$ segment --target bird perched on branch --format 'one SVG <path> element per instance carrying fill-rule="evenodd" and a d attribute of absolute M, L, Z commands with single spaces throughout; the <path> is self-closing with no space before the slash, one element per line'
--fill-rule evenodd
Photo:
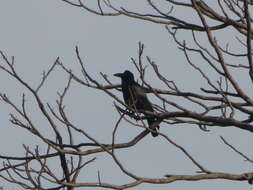
<path fill-rule="evenodd" d="M 121 78 L 121 86 L 124 100 L 127 106 L 128 106 L 133 109 L 131 110 L 136 110 L 137 112 L 141 110 L 145 111 L 149 111 L 153 112 L 154 111 L 152 106 L 149 100 L 148 99 L 146 94 L 143 88 L 136 82 L 135 82 L 133 73 L 131 73 L 131 72 L 127 70 L 123 73 L 117 73 L 113 75 Z M 153 137 L 154 137 L 158 136 L 157 129 L 158 128 L 159 130 L 159 125 L 155 125 L 156 119 L 155 117 L 149 116 L 146 114 L 143 115 L 147 116 L 147 121 L 150 129 L 152 129 L 151 133 Z"/>

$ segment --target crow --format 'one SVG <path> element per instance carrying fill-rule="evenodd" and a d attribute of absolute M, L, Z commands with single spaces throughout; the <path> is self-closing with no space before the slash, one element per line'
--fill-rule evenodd
<path fill-rule="evenodd" d="M 124 101 L 128 107 L 129 106 L 133 110 L 140 111 L 140 110 L 153 112 L 154 111 L 152 106 L 149 100 L 148 99 L 146 94 L 143 88 L 136 82 L 135 82 L 133 73 L 131 73 L 131 72 L 127 70 L 123 73 L 117 73 L 113 75 L 120 78 L 121 78 L 121 85 Z M 153 137 L 159 136 L 158 135 L 156 127 L 157 128 L 159 129 L 159 126 L 153 126 L 156 121 L 156 118 L 154 117 L 147 116 L 147 121 L 149 126 L 152 131 L 151 133 Z"/>

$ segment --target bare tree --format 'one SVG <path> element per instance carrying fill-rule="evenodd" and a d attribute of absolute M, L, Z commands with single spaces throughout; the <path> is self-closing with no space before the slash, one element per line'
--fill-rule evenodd
<path fill-rule="evenodd" d="M 80 75 L 73 72 L 57 58 L 51 68 L 45 72 L 41 81 L 36 88 L 31 87 L 16 71 L 13 57 L 9 58 L 4 52 L 0 51 L 2 59 L 0 69 L 16 80 L 31 93 L 36 102 L 36 107 L 52 129 L 54 138 L 47 136 L 40 132 L 33 120 L 26 110 L 26 97 L 24 93 L 20 105 L 11 100 L 5 93 L 1 93 L 1 100 L 14 109 L 16 113 L 10 114 L 10 122 L 14 125 L 37 137 L 46 145 L 43 153 L 37 148 L 31 151 L 28 146 L 24 145 L 26 156 L 22 157 L 16 156 L 0 156 L 3 161 L 0 170 L 0 177 L 10 183 L 17 184 L 26 189 L 73 189 L 77 187 L 97 187 L 113 189 L 126 189 L 146 183 L 153 184 L 168 184 L 179 180 L 190 181 L 213 179 L 219 179 L 245 181 L 252 185 L 253 173 L 232 174 L 224 171 L 213 171 L 200 164 L 186 149 L 175 142 L 166 134 L 159 132 L 159 136 L 180 150 L 199 170 L 197 174 L 188 175 L 184 174 L 180 175 L 168 174 L 161 178 L 145 178 L 131 172 L 117 157 L 115 150 L 133 147 L 144 139 L 151 131 L 145 124 L 146 118 L 141 114 L 133 114 L 133 110 L 125 105 L 116 92 L 121 89 L 119 84 L 114 84 L 108 79 L 106 74 L 101 73 L 104 81 L 97 80 L 90 74 L 85 65 L 77 47 L 76 54 L 81 73 Z M 136 12 L 123 7 L 115 1 L 96 1 L 97 9 L 90 8 L 90 5 L 81 0 L 75 1 L 61 0 L 70 5 L 100 16 L 118 16 L 122 15 L 147 22 L 164 25 L 168 33 L 174 40 L 178 47 L 178 51 L 182 51 L 189 66 L 197 72 L 208 85 L 204 88 L 200 86 L 200 92 L 182 90 L 177 86 L 176 81 L 170 80 L 160 71 L 156 63 L 148 56 L 144 56 L 144 45 L 139 42 L 137 58 L 131 58 L 139 74 L 140 81 L 146 92 L 154 94 L 159 102 L 155 106 L 155 112 L 142 112 L 157 118 L 158 122 L 164 125 L 174 125 L 181 124 L 198 126 L 203 132 L 207 131 L 212 127 L 233 127 L 253 133 L 253 112 L 251 108 L 253 101 L 249 89 L 244 89 L 238 73 L 247 73 L 248 84 L 253 82 L 252 40 L 253 34 L 251 13 L 253 1 L 249 0 L 228 0 L 208 1 L 196 0 L 182 1 L 168 0 L 154 3 L 150 0 L 146 1 L 150 9 L 145 13 Z M 114 127 L 112 135 L 112 142 L 107 144 L 101 143 L 82 129 L 74 124 L 66 113 L 64 99 L 74 81 L 81 86 L 96 89 L 111 98 L 120 116 Z M 131 182 L 119 185 L 101 181 L 99 172 L 97 178 L 92 182 L 78 182 L 77 178 L 85 167 L 94 161 L 96 157 L 84 161 L 84 155 L 94 155 L 101 152 L 109 155 L 114 163 L 119 167 L 122 173 L 130 178 Z M 52 71 L 57 69 L 63 71 L 69 78 L 65 88 L 57 101 L 57 109 L 49 103 L 45 103 L 39 93 Z M 123 119 L 134 126 L 143 128 L 143 131 L 128 142 L 118 144 L 115 139 L 117 129 Z M 146 80 L 147 76 L 146 68 L 148 64 L 155 73 L 158 80 L 165 85 L 164 89 L 155 88 Z M 236 45 L 224 44 L 219 42 L 219 36 L 228 32 L 233 33 L 236 38 Z M 248 162 L 253 163 L 252 159 L 228 142 L 225 138 L 221 137 L 222 142 Z M 50 159 L 58 159 L 61 172 L 55 173 L 48 163 Z M 178 8 L 191 12 L 195 19 L 188 20 L 176 12 Z M 78 133 L 90 140 L 86 143 L 74 143 L 74 133 Z M 192 57 L 196 55 L 201 58 L 198 63 L 194 63 Z M 189 103 L 180 104 L 179 99 L 183 99 Z M 240 47 L 241 52 L 232 51 L 236 47 Z M 214 73 L 213 77 L 209 77 L 209 72 Z M 197 111 L 192 111 L 193 106 L 197 107 Z M 188 34 L 186 38 L 180 34 Z M 173 102 L 169 97 L 174 97 Z M 62 130 L 64 125 L 64 135 Z"/>

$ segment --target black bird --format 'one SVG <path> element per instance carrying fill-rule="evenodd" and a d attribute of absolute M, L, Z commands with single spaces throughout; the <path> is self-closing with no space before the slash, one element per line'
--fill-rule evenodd
<path fill-rule="evenodd" d="M 149 111 L 153 112 L 153 109 L 151 104 L 147 97 L 147 96 L 143 88 L 134 80 L 134 75 L 129 71 L 127 70 L 123 73 L 117 73 L 113 75 L 121 78 L 121 84 L 123 96 L 125 102 L 128 106 L 134 110 L 138 111 L 141 110 L 145 111 Z M 148 116 L 147 119 L 148 124 L 151 129 L 153 130 L 151 133 L 153 137 L 159 136 L 158 135 L 156 128 L 160 129 L 159 128 L 159 126 L 153 126 L 153 123 L 157 120 L 155 119 L 157 118 Z"/>

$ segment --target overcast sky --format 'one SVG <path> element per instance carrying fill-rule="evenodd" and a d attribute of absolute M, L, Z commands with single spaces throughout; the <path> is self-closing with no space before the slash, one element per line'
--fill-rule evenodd
<path fill-rule="evenodd" d="M 120 82 L 113 74 L 128 69 L 137 74 L 130 60 L 131 57 L 137 57 L 138 41 L 145 43 L 145 54 L 150 56 L 169 79 L 176 81 L 179 86 L 188 90 L 196 89 L 205 84 L 197 73 L 187 65 L 185 59 L 163 26 L 157 25 L 123 17 L 100 17 L 70 6 L 58 0 L 28 0 L 24 1 L 10 0 L 2 0 L 0 4 L 0 19 L 1 23 L 0 40 L 0 49 L 10 56 L 15 56 L 15 62 L 18 73 L 30 84 L 35 87 L 41 79 L 42 72 L 50 67 L 57 57 L 67 66 L 77 73 L 80 71 L 75 54 L 75 46 L 78 45 L 80 53 L 84 60 L 88 70 L 95 78 L 100 79 L 99 72 L 106 73 L 115 84 Z M 250 133 L 233 128 L 226 129 L 212 128 L 210 132 L 205 133 L 194 126 L 174 125 L 176 126 L 162 125 L 161 130 L 179 144 L 183 146 L 203 165 L 212 171 L 221 171 L 239 174 L 252 171 L 252 166 L 225 146 L 219 138 L 220 134 L 249 156 L 253 156 L 248 147 L 253 138 Z M 129 170 L 143 177 L 161 177 L 167 174 L 193 174 L 198 170 L 181 152 L 161 138 L 153 138 L 149 134 L 143 141 L 133 148 L 118 151 L 118 157 Z M 74 84 L 67 98 L 67 112 L 74 123 L 81 128 L 85 129 L 90 135 L 105 143 L 110 143 L 113 128 L 119 116 L 114 108 L 112 99 L 102 92 Z M 15 128 L 9 123 L 9 113 L 14 111 L 1 102 L 0 109 L 1 134 L 0 132 L 1 155 L 18 156 L 25 156 L 21 144 L 26 144 L 33 148 L 41 141 L 33 137 L 24 130 Z M 79 182 L 96 181 L 97 171 L 100 171 L 102 182 L 122 184 L 129 182 L 128 178 L 124 176 L 108 156 L 104 154 L 96 154 L 97 160 L 87 167 Z M 251 189 L 252 187 L 245 182 L 217 180 L 195 182 L 178 182 L 162 185 L 153 185 L 147 184 L 138 186 L 133 190 L 195 189 Z M 45 135 L 49 136 L 46 123 L 34 109 L 35 105 L 31 95 L 15 81 L 11 79 L 1 71 L 0 77 L 1 93 L 5 93 L 20 105 L 22 94 L 26 92 L 29 106 L 28 110 L 37 126 Z M 67 81 L 67 76 L 58 69 L 50 78 L 40 93 L 44 101 L 56 106 L 57 92 L 62 92 Z M 118 138 L 118 142 L 125 142 L 141 131 L 123 122 L 120 127 Z M 160 82 L 156 80 L 153 72 L 148 72 L 147 80 L 155 87 L 161 87 Z M 7 189 L 19 189 L 15 186 L 8 184 L 0 178 L 0 185 Z M 85 142 L 84 138 L 76 137 L 76 143 Z M 229 35 L 223 37 L 229 39 Z"/>

